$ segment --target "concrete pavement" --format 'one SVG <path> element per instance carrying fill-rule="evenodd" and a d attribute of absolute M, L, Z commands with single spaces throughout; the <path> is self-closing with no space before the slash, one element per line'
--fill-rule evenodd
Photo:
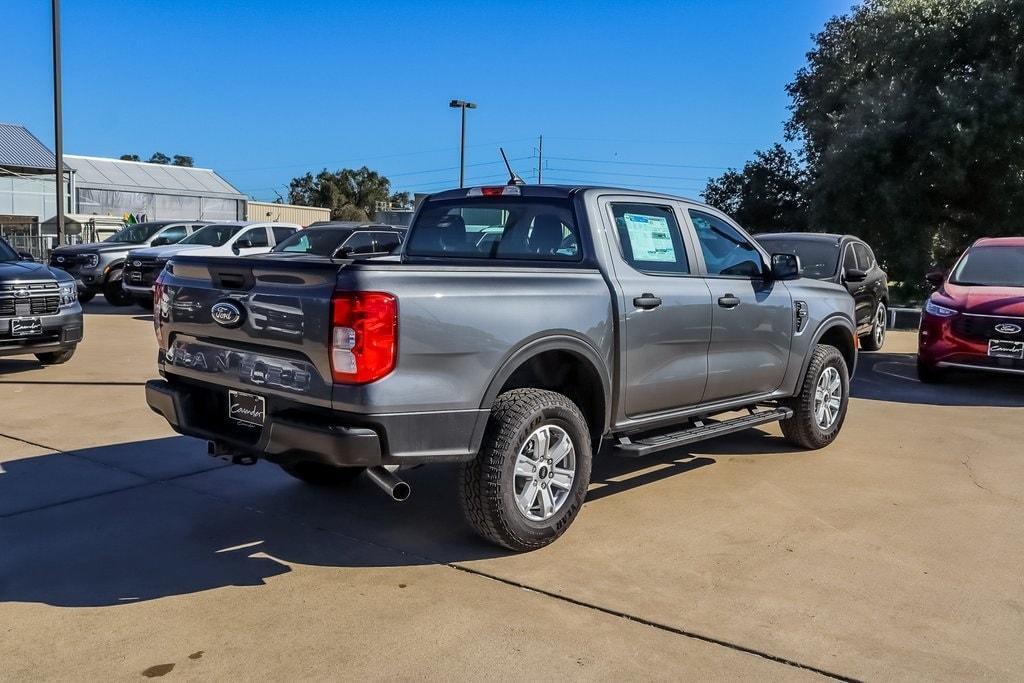
<path fill-rule="evenodd" d="M 414 496 L 399 506 L 363 482 L 347 491 L 310 490 L 270 465 L 227 466 L 206 456 L 204 443 L 174 435 L 145 405 L 140 384 L 154 374 L 155 340 L 146 314 L 91 303 L 80 353 L 67 365 L 41 369 L 30 360 L 0 360 L 0 679 L 184 676 L 191 678 L 528 678 L 542 676 L 675 679 L 679 678 L 1013 679 L 1024 666 L 1024 496 L 1021 448 L 1024 384 L 977 375 L 932 388 L 915 382 L 912 334 L 892 333 L 884 354 L 862 354 L 847 424 L 837 443 L 813 454 L 790 449 L 772 426 L 643 460 L 598 459 L 587 505 L 568 534 L 549 549 L 513 556 L 477 541 L 460 518 L 451 465 L 409 471 Z"/>

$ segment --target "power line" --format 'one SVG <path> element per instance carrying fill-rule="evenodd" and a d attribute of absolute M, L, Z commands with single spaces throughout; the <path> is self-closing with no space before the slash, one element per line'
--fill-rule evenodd
<path fill-rule="evenodd" d="M 645 189 L 663 189 L 688 192 L 700 192 L 705 188 L 691 187 L 675 185 L 667 185 L 651 184 L 643 183 Z M 598 183 L 590 182 L 581 182 L 576 178 L 552 177 L 548 176 L 548 180 L 558 183 L 563 183 L 575 185 L 595 185 Z M 619 184 L 611 183 L 610 185 L 615 186 Z"/>
<path fill-rule="evenodd" d="M 708 170 L 726 170 L 730 167 L 720 166 L 707 166 L 680 164 L 675 164 L 654 162 L 632 161 L 610 160 L 591 159 L 560 157 L 553 157 L 549 156 L 547 159 L 557 161 L 565 161 L 581 163 L 591 163 L 621 165 L 646 166 L 673 168 L 678 168 Z"/>
<path fill-rule="evenodd" d="M 611 175 L 625 177 L 645 178 L 675 180 L 695 181 L 704 182 L 711 176 L 697 177 L 690 177 L 659 175 L 630 173 L 615 171 L 590 170 L 547 167 L 545 170 L 556 172 L 574 173 L 606 175 Z"/>
<path fill-rule="evenodd" d="M 662 140 L 640 139 L 616 138 L 580 137 L 548 136 L 549 140 L 581 141 L 590 142 L 606 142 L 621 143 L 644 144 L 678 144 L 682 145 L 695 144 L 726 145 L 737 145 L 755 147 L 760 143 L 740 141 L 723 141 L 703 139 L 697 140 Z"/>

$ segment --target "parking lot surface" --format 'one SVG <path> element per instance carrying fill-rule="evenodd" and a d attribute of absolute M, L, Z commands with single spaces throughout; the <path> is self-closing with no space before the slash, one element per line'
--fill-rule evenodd
<path fill-rule="evenodd" d="M 770 426 L 640 460 L 599 457 L 585 509 L 566 536 L 549 548 L 518 556 L 500 551 L 475 538 L 458 511 L 453 465 L 408 471 L 413 496 L 396 505 L 365 481 L 342 491 L 310 489 L 266 463 L 241 468 L 209 458 L 203 442 L 175 435 L 145 404 L 142 383 L 154 375 L 156 346 L 149 316 L 139 309 L 113 309 L 98 301 L 87 306 L 86 339 L 70 364 L 41 369 L 32 358 L 0 358 L 0 679 L 77 678 L 442 678 L 522 679 L 543 677 L 768 679 L 1014 679 L 1024 667 L 1024 421 L 1024 382 L 980 375 L 955 378 L 943 386 L 925 386 L 915 381 L 913 333 L 891 333 L 884 353 L 862 353 L 846 425 L 836 444 L 817 452 L 795 451 Z"/>

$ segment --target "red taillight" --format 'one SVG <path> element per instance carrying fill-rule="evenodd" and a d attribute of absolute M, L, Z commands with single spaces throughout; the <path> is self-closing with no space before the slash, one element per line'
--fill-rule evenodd
<path fill-rule="evenodd" d="M 330 337 L 332 375 L 335 382 L 357 384 L 372 382 L 382 378 L 394 369 L 397 352 L 397 302 L 395 296 L 380 292 L 335 292 L 332 301 L 332 323 Z"/>
<path fill-rule="evenodd" d="M 521 196 L 521 189 L 515 185 L 505 185 L 503 186 L 496 186 L 478 187 L 470 188 L 467 193 L 467 197 L 492 197 L 515 196 Z"/>

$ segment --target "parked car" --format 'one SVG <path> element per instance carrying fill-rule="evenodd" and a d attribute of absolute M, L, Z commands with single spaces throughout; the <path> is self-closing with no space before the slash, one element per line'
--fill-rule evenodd
<path fill-rule="evenodd" d="M 274 254 L 303 254 L 324 257 L 360 257 L 374 254 L 383 255 L 391 253 L 401 245 L 407 230 L 403 227 L 372 223 L 326 222 L 313 225 L 306 229 L 293 234 L 287 239 L 274 246 L 269 253 Z"/>
<path fill-rule="evenodd" d="M 49 262 L 51 266 L 62 269 L 74 276 L 78 283 L 80 302 L 88 302 L 100 291 L 111 305 L 122 306 L 131 304 L 133 299 L 122 287 L 123 267 L 128 252 L 134 248 L 175 244 L 206 224 L 200 221 L 156 221 L 133 224 L 125 227 L 101 242 L 58 247 L 51 252 Z"/>
<path fill-rule="evenodd" d="M 210 452 L 246 464 L 265 457 L 304 482 L 332 485 L 362 473 L 399 500 L 410 490 L 393 470 L 410 464 L 461 461 L 459 494 L 468 522 L 483 538 L 517 551 L 545 546 L 566 531 L 580 509 L 589 484 L 592 457 L 606 439 L 615 455 L 637 457 L 778 420 L 786 439 L 802 448 L 821 448 L 835 440 L 843 424 L 857 356 L 853 301 L 842 286 L 799 277 L 797 257 L 765 252 L 741 228 L 716 209 L 676 197 L 615 188 L 507 185 L 453 190 L 431 195 L 421 204 L 400 254 L 362 259 L 333 260 L 267 255 L 250 260 L 177 254 L 159 276 L 154 317 L 161 379 L 146 383 L 147 403 L 178 432 L 209 440 Z M 502 225 L 499 238 L 481 243 L 477 233 Z"/>
<path fill-rule="evenodd" d="M 209 224 L 176 244 L 133 250 L 127 255 L 122 282 L 123 289 L 136 303 L 148 309 L 152 307 L 153 287 L 156 278 L 170 259 L 176 254 L 187 252 L 206 255 L 245 256 L 267 252 L 276 244 L 302 228 L 298 225 L 287 223 L 231 222 Z"/>
<path fill-rule="evenodd" d="M 928 280 L 937 288 L 924 305 L 919 333 L 918 375 L 922 382 L 941 382 L 948 368 L 1024 375 L 1024 238 L 981 238 L 966 250 L 948 274 L 939 271 L 928 274 Z"/>
<path fill-rule="evenodd" d="M 803 276 L 840 284 L 847 289 L 855 301 L 857 328 L 861 349 L 877 352 L 883 347 L 887 328 L 889 297 L 886 272 L 880 267 L 871 248 L 856 236 L 818 233 L 773 233 L 756 235 L 755 239 L 769 252 L 793 253 L 800 258 Z"/>
<path fill-rule="evenodd" d="M 70 360 L 83 336 L 83 322 L 82 309 L 78 302 L 78 288 L 74 278 L 64 271 L 36 262 L 30 254 L 14 250 L 4 239 L 0 238 L 0 356 L 32 354 L 43 364 L 61 364 Z"/>

